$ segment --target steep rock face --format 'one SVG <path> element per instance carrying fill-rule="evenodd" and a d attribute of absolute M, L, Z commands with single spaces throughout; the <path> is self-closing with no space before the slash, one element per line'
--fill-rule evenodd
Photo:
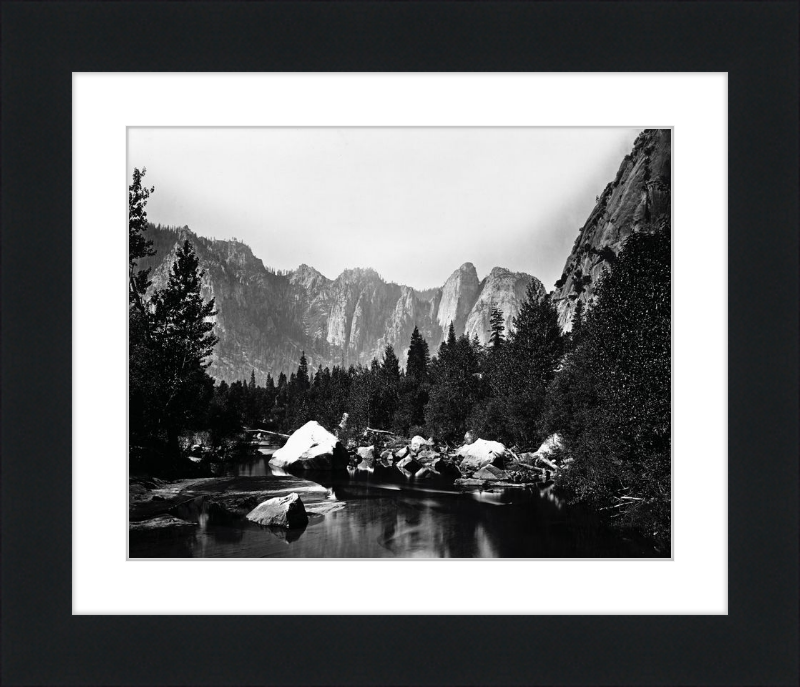
<path fill-rule="evenodd" d="M 162 288 L 166 285 L 177 245 L 187 239 L 191 242 L 205 273 L 202 282 L 202 294 L 205 299 L 214 298 L 216 302 L 215 333 L 220 339 L 211 357 L 210 374 L 217 379 L 229 381 L 248 378 L 251 370 L 255 371 L 258 380 L 263 381 L 269 371 L 275 374 L 296 366 L 301 350 L 310 342 L 304 331 L 302 312 L 296 294 L 297 290 L 286 277 L 266 268 L 245 244 L 235 241 L 219 241 L 197 236 L 186 227 L 175 229 L 151 227 L 146 236 L 153 241 L 156 255 L 142 262 L 141 267 L 151 267 L 152 289 Z"/>
<path fill-rule="evenodd" d="M 305 352 L 310 367 L 359 364 L 369 365 L 373 358 L 381 359 L 385 345 L 391 344 L 404 365 L 412 330 L 417 326 L 434 356 L 452 320 L 457 334 L 477 335 L 482 344 L 488 340 L 488 318 L 492 302 L 504 310 L 507 329 L 518 312 L 529 282 L 540 283 L 529 275 L 496 268 L 481 282 L 473 264 L 466 263 L 452 274 L 443 287 L 419 290 L 385 281 L 372 269 L 348 269 L 332 280 L 306 264 L 286 274 L 269 269 L 242 242 L 213 240 L 195 235 L 188 228 L 170 229 L 150 226 L 148 233 L 158 254 L 142 263 L 142 267 L 152 267 L 153 288 L 165 287 L 177 245 L 188 237 L 194 247 L 204 272 L 202 296 L 216 299 L 215 333 L 221 339 L 212 356 L 209 373 L 217 379 L 229 382 L 248 378 L 253 370 L 260 385 L 269 373 L 276 377 L 296 370 L 301 351 Z"/>
<path fill-rule="evenodd" d="M 545 291 L 539 279 L 525 273 L 516 273 L 501 267 L 494 267 L 483 283 L 477 300 L 470 311 L 465 324 L 465 333 L 471 338 L 476 335 L 481 344 L 487 344 L 490 329 L 489 320 L 492 308 L 497 307 L 503 311 L 506 332 L 513 331 L 512 323 L 526 297 L 528 286 L 533 282 L 538 298 L 543 298 Z"/>
<path fill-rule="evenodd" d="M 589 304 L 605 267 L 610 269 L 626 238 L 633 232 L 650 230 L 655 219 L 670 213 L 671 165 L 671 130 L 652 129 L 643 131 L 634 144 L 632 152 L 624 158 L 614 180 L 607 185 L 578 235 L 563 270 L 561 278 L 556 282 L 553 294 L 559 313 L 559 323 L 564 330 L 570 330 L 575 307 L 578 300 Z"/>
<path fill-rule="evenodd" d="M 480 288 L 480 282 L 478 278 L 476 269 L 472 263 L 468 262 L 452 273 L 443 286 L 442 292 L 437 314 L 437 321 L 446 337 L 450 324 L 453 323 L 456 334 L 463 332 L 464 325 L 470 312 L 476 301 Z"/>

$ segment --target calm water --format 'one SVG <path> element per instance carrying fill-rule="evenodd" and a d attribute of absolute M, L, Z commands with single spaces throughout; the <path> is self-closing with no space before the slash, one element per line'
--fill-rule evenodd
<path fill-rule="evenodd" d="M 337 475 L 317 474 L 307 477 L 328 489 L 316 498 L 324 508 L 340 508 L 324 515 L 311 514 L 309 524 L 301 529 L 285 530 L 261 527 L 246 520 L 219 520 L 207 512 L 202 498 L 184 507 L 175 515 L 198 523 L 198 527 L 188 532 L 148 534 L 130 539 L 130 557 L 372 557 L 526 557 L 642 557 L 658 555 L 647 546 L 624 538 L 601 527 L 593 513 L 565 506 L 549 489 L 514 489 L 464 494 L 445 484 L 386 482 L 362 473 Z M 232 467 L 232 474 L 246 477 L 282 479 L 268 464 L 270 450 L 263 455 Z"/>

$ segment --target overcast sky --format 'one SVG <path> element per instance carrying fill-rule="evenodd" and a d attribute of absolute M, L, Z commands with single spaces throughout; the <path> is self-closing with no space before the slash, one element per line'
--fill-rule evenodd
<path fill-rule="evenodd" d="M 199 235 L 224 239 L 235 237 L 246 242 L 265 265 L 290 270 L 305 262 L 333 279 L 347 267 L 373 267 L 386 279 L 419 288 L 438 286 L 463 262 L 474 262 L 481 279 L 496 265 L 533 274 L 551 289 L 597 196 L 614 175 L 641 129 L 603 128 L 131 128 L 128 132 L 128 179 L 134 167 L 147 167 L 146 184 L 156 186 L 146 210 L 153 223 L 187 226 Z"/>

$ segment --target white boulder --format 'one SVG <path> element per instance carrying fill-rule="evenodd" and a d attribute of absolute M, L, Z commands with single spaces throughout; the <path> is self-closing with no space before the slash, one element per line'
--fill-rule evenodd
<path fill-rule="evenodd" d="M 310 470 L 328 470 L 342 468 L 346 468 L 348 461 L 348 455 L 341 443 L 335 436 L 315 421 L 309 421 L 290 436 L 285 445 L 274 453 L 270 460 L 270 464 L 280 468 Z"/>
<path fill-rule="evenodd" d="M 308 515 L 298 494 L 294 492 L 286 496 L 268 499 L 260 504 L 246 515 L 247 519 L 261 525 L 287 528 L 291 527 L 302 526 L 308 523 Z"/>
<path fill-rule="evenodd" d="M 421 436 L 417 435 L 412 438 L 411 443 L 411 450 L 415 453 L 420 451 L 422 447 L 428 447 L 433 446 L 433 441 L 429 439 L 428 441 Z"/>
<path fill-rule="evenodd" d="M 374 469 L 376 459 L 375 454 L 374 446 L 369 446 L 367 447 L 361 447 L 357 449 L 357 453 L 360 458 L 360 461 L 357 466 L 357 470 L 372 472 Z"/>
<path fill-rule="evenodd" d="M 502 468 L 507 454 L 507 449 L 502 443 L 480 439 L 477 439 L 474 443 L 463 446 L 455 453 L 463 458 L 460 465 L 462 472 L 474 471 L 491 464 Z"/>

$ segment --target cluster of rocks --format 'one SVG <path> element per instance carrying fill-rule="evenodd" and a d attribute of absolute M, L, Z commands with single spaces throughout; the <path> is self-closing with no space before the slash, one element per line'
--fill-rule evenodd
<path fill-rule="evenodd" d="M 536 452 L 516 454 L 499 442 L 480 439 L 469 433 L 465 437 L 465 444 L 456 450 L 416 435 L 410 440 L 381 430 L 367 430 L 362 437 L 362 444 L 370 441 L 369 446 L 353 443 L 346 449 L 336 436 L 314 421 L 310 421 L 291 435 L 286 444 L 272 456 L 270 463 L 278 467 L 297 470 L 334 470 L 346 468 L 355 473 L 376 474 L 386 478 L 404 478 L 416 481 L 438 479 L 453 482 L 458 486 L 469 487 L 492 485 L 499 486 L 515 486 L 549 482 L 559 470 L 568 468 L 568 460 L 561 461 L 563 444 L 560 436 L 555 434 L 548 438 Z"/>
<path fill-rule="evenodd" d="M 417 435 L 409 441 L 391 434 L 383 442 L 355 448 L 351 455 L 350 467 L 357 472 L 377 473 L 387 477 L 392 476 L 410 478 L 417 480 L 444 478 L 454 479 L 462 476 L 455 461 L 443 448 L 436 445 L 432 440 Z"/>
<path fill-rule="evenodd" d="M 468 434 L 463 445 L 456 450 L 420 436 L 407 439 L 387 432 L 370 430 L 361 439 L 370 445 L 344 447 L 338 438 L 316 422 L 310 421 L 291 435 L 284 446 L 272 455 L 270 464 L 293 471 L 347 470 L 353 475 L 368 473 L 388 480 L 443 481 L 467 489 L 485 489 L 547 484 L 561 470 L 569 469 L 570 458 L 564 459 L 562 438 L 556 434 L 548 438 L 536 452 L 518 454 L 498 442 L 476 438 Z M 181 510 L 204 507 L 207 513 L 218 518 L 245 518 L 260 525 L 281 529 L 304 528 L 309 520 L 309 513 L 321 515 L 344 504 L 319 498 L 328 490 L 306 478 L 285 474 L 278 489 L 273 486 L 269 491 L 238 491 L 226 482 L 236 478 L 187 480 L 171 483 L 150 479 L 131 479 L 130 501 L 136 512 L 130 526 L 132 532 L 159 531 L 194 528 L 198 524 L 176 516 L 184 514 Z M 298 491 L 312 498 L 305 505 Z"/>

